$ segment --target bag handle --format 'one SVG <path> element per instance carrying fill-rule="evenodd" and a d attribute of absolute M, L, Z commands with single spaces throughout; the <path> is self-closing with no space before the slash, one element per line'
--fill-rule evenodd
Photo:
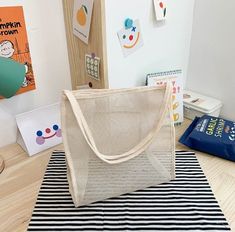
<path fill-rule="evenodd" d="M 81 110 L 80 106 L 72 92 L 72 91 L 65 90 L 64 93 L 68 99 L 71 105 L 72 110 L 74 114 L 78 124 L 86 141 L 90 147 L 97 156 L 98 157 L 105 162 L 111 164 L 116 164 L 124 162 L 129 160 L 137 156 L 147 149 L 147 148 L 152 142 L 156 134 L 160 129 L 166 115 L 169 101 L 171 101 L 172 85 L 170 81 L 168 81 L 166 87 L 166 89 L 163 101 L 164 104 L 161 106 L 160 113 L 160 118 L 155 126 L 151 132 L 134 147 L 128 151 L 122 154 L 116 155 L 111 156 L 100 153 L 97 147 L 91 132 L 84 116 Z"/>

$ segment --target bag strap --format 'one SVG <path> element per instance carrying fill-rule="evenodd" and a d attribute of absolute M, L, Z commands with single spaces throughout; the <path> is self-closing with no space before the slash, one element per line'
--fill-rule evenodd
<path fill-rule="evenodd" d="M 122 154 L 117 155 L 113 155 L 111 156 L 100 153 L 97 147 L 91 132 L 77 100 L 72 91 L 65 90 L 64 93 L 68 99 L 71 105 L 72 110 L 74 114 L 78 124 L 86 141 L 90 147 L 97 156 L 98 157 L 105 162 L 111 164 L 116 164 L 124 162 L 129 160 L 137 156 L 146 150 L 148 146 L 152 143 L 153 139 L 160 129 L 166 116 L 167 110 L 169 106 L 169 102 L 171 101 L 172 85 L 170 81 L 168 81 L 166 87 L 163 103 L 160 110 L 160 118 L 157 123 L 153 130 L 149 132 L 149 133 L 145 138 L 140 141 L 141 142 L 128 151 Z"/>

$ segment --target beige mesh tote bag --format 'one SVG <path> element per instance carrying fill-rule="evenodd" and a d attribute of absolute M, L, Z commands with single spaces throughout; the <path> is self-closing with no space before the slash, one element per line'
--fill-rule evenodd
<path fill-rule="evenodd" d="M 67 164 L 69 187 L 74 203 L 76 207 L 119 195 L 159 184 L 173 179 L 175 175 L 175 169 L 174 165 L 175 159 L 174 155 L 175 149 L 174 126 L 172 116 L 171 95 L 172 87 L 169 82 L 165 87 L 141 87 L 129 89 L 103 90 L 90 90 L 64 91 L 62 102 L 62 132 Z"/>

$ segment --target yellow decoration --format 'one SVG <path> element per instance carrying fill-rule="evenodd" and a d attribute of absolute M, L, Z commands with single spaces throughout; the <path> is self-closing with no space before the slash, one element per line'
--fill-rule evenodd
<path fill-rule="evenodd" d="M 178 108 L 179 104 L 179 102 L 175 102 L 173 105 L 173 110 L 176 110 Z"/>
<path fill-rule="evenodd" d="M 173 114 L 174 121 L 178 121 L 179 117 L 179 114 L 177 113 L 175 114 Z"/>

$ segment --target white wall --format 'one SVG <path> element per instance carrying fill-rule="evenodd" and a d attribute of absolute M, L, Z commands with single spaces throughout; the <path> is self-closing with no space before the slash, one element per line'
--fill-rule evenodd
<path fill-rule="evenodd" d="M 205 0 L 197 0 L 195 3 L 195 7 L 193 29 L 191 47 L 191 51 L 188 72 L 187 88 L 222 100 L 224 104 L 222 111 L 222 116 L 229 119 L 235 120 L 235 29 L 234 31 L 235 23 L 235 16 L 234 12 L 235 8 L 235 0 Z"/>
<path fill-rule="evenodd" d="M 112 88 L 136 86 L 144 84 L 146 75 L 151 72 L 155 72 L 165 70 L 170 70 L 176 68 L 182 68 L 185 79 L 187 71 L 192 25 L 194 0 L 182 0 L 178 1 L 166 0 L 168 16 L 165 23 L 156 23 L 154 16 L 153 0 L 106 0 L 106 26 L 107 40 L 108 62 L 108 67 L 109 83 Z M 125 18 L 140 19 L 140 23 L 144 42 L 144 46 L 134 53 L 126 58 L 124 58 L 118 38 L 116 33 L 123 27 Z"/>
<path fill-rule="evenodd" d="M 62 90 L 71 88 L 69 65 L 67 51 L 66 39 L 63 15 L 62 0 L 13 0 L 0 1 L 0 6 L 20 5 L 24 7 L 25 18 L 28 31 L 28 36 L 31 54 L 37 89 L 14 97 L 9 99 L 0 100 L 0 147 L 12 143 L 16 142 L 16 126 L 14 116 L 19 113 L 25 112 L 34 109 L 38 107 L 56 102 L 60 100 L 61 92 Z"/>

